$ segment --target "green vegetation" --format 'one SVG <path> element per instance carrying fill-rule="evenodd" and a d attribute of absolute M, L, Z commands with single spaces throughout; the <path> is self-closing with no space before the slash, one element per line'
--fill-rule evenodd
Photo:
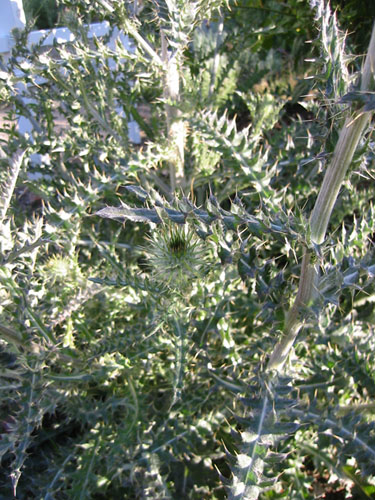
<path fill-rule="evenodd" d="M 31 22 L 35 25 L 35 29 L 45 29 L 52 28 L 58 24 L 59 18 L 59 11 L 56 0 L 23 0 L 23 4 L 26 18 L 27 22 Z"/>
<path fill-rule="evenodd" d="M 368 57 L 351 55 L 330 6 L 321 1 L 238 0 L 163 1 L 63 0 L 58 6 L 76 37 L 69 45 L 27 48 L 26 33 L 16 32 L 13 56 L 0 67 L 0 97 L 7 104 L 0 142 L 0 305 L 1 449 L 0 498 L 59 500 L 97 499 L 254 499 L 375 498 L 374 236 L 375 232 L 372 123 L 375 52 L 375 34 L 365 33 Z M 89 40 L 84 22 L 103 19 L 127 33 L 134 45 L 131 52 L 119 41 L 108 47 L 109 37 Z M 33 123 L 33 131 L 22 136 L 13 123 L 20 117 Z M 129 141 L 129 122 L 135 119 L 141 132 L 141 144 Z M 347 8 L 343 21 L 355 19 Z"/>

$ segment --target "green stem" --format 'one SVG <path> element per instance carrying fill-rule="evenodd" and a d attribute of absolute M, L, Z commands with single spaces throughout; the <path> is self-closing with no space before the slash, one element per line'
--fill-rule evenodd
<path fill-rule="evenodd" d="M 83 104 L 86 109 L 95 119 L 103 128 L 105 130 L 121 145 L 124 145 L 125 138 L 120 136 L 109 124 L 96 110 L 94 105 L 92 105 L 88 97 L 86 90 L 82 81 L 80 81 L 79 86 L 83 100 Z"/>
<path fill-rule="evenodd" d="M 299 287 L 296 298 L 286 317 L 283 337 L 279 341 L 271 355 L 267 366 L 267 370 L 281 369 L 285 362 L 303 323 L 300 317 L 301 308 L 307 307 L 312 297 L 317 275 L 315 266 L 311 264 L 311 252 L 305 250 L 302 263 Z"/>
<path fill-rule="evenodd" d="M 124 25 L 126 30 L 135 40 L 152 59 L 152 62 L 159 66 L 159 67 L 163 67 L 163 62 L 157 53 L 151 46 L 139 33 L 133 22 L 128 19 L 124 19 Z"/>
<path fill-rule="evenodd" d="M 357 147 L 363 133 L 370 119 L 370 113 L 361 110 L 352 116 L 347 118 L 340 134 L 334 153 L 332 161 L 328 168 L 324 178 L 322 186 L 310 218 L 310 228 L 312 241 L 317 244 L 321 244 L 324 240 L 330 217 L 340 189 Z M 371 90 L 373 85 L 375 62 L 375 25 L 374 25 L 366 59 L 362 72 L 361 85 L 361 91 Z"/>
<path fill-rule="evenodd" d="M 312 242 L 319 245 L 324 241 L 331 214 L 343 181 L 361 137 L 370 119 L 370 113 L 366 113 L 363 109 L 353 114 L 350 118 L 347 118 L 339 136 L 335 149 L 332 161 L 327 170 L 316 202 L 310 217 L 310 229 Z M 302 265 L 298 292 L 294 303 L 287 315 L 284 330 L 284 334 L 275 347 L 268 362 L 267 370 L 281 370 L 303 324 L 303 318 L 301 318 L 301 309 L 308 306 L 314 294 L 315 284 L 318 274 L 315 264 L 311 262 L 312 252 L 305 249 Z M 361 91 L 370 90 L 373 85 L 375 62 L 375 25 L 374 25 L 365 64 L 362 72 Z"/>
<path fill-rule="evenodd" d="M 340 189 L 352 160 L 356 149 L 365 128 L 369 121 L 368 113 L 364 113 L 357 118 L 351 117 L 347 118 L 341 132 L 337 143 L 332 161 L 327 170 L 315 205 L 310 217 L 310 229 L 312 242 L 319 245 L 323 243 L 332 211 Z"/>

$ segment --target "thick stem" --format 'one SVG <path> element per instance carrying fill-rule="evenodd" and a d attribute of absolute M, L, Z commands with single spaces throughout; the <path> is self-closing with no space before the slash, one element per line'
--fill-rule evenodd
<path fill-rule="evenodd" d="M 288 312 L 285 323 L 284 334 L 277 344 L 270 358 L 267 366 L 267 370 L 280 370 L 283 366 L 285 362 L 303 323 L 300 313 L 302 308 L 307 307 L 314 294 L 315 284 L 317 276 L 316 268 L 311 262 L 311 252 L 305 250 L 301 268 L 301 275 L 297 295 L 293 305 Z"/>
<path fill-rule="evenodd" d="M 371 114 L 362 110 L 347 119 L 341 131 L 334 153 L 332 161 L 328 168 L 324 178 L 322 186 L 310 218 L 310 228 L 312 241 L 317 244 L 321 244 L 324 240 L 330 217 L 340 189 L 345 176 L 363 132 L 369 121 Z M 375 25 L 374 25 L 367 55 L 362 73 L 361 86 L 361 91 L 370 90 L 373 86 L 374 82 L 375 54 Z"/>
<path fill-rule="evenodd" d="M 220 16 L 217 29 L 216 40 L 213 65 L 211 75 L 211 80 L 209 92 L 209 96 L 213 95 L 215 88 L 215 82 L 220 63 L 220 57 L 219 48 L 223 38 L 224 26 L 224 20 L 223 16 Z"/>
<path fill-rule="evenodd" d="M 312 241 L 317 244 L 321 244 L 324 240 L 330 217 L 340 189 L 345 176 L 363 132 L 370 119 L 370 114 L 361 110 L 346 120 L 335 149 L 332 161 L 326 172 L 319 194 L 310 218 L 310 228 Z M 284 334 L 277 344 L 268 362 L 267 370 L 281 370 L 295 341 L 299 331 L 303 324 L 300 310 L 308 305 L 314 294 L 315 283 L 318 275 L 316 267 L 311 261 L 311 251 L 305 250 L 302 265 L 298 292 L 294 303 L 287 315 L 284 330 Z M 368 52 L 362 73 L 361 90 L 370 90 L 374 83 L 375 53 L 375 23 L 374 25 Z"/>
<path fill-rule="evenodd" d="M 356 119 L 352 117 L 346 119 L 345 123 L 340 133 L 339 138 L 334 153 L 332 161 L 327 170 L 316 202 L 310 218 L 310 229 L 312 242 L 319 244 L 323 243 L 331 214 L 343 181 L 353 158 L 356 149 L 363 132 L 368 123 L 369 119 L 368 113 L 364 113 Z"/>
<path fill-rule="evenodd" d="M 185 125 L 183 121 L 179 119 L 180 112 L 172 105 L 166 104 L 168 142 L 172 152 L 171 157 L 169 162 L 171 190 L 173 192 L 179 187 L 183 186 L 184 180 L 184 156 L 185 134 Z M 165 80 L 165 85 L 164 96 L 167 101 L 178 102 L 180 98 L 180 79 L 177 55 L 168 56 L 167 40 L 163 31 L 161 32 L 162 50 L 162 59 L 166 69 Z"/>

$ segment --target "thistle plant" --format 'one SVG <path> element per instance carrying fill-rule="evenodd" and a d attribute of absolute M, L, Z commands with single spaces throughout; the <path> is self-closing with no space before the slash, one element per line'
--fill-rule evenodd
<path fill-rule="evenodd" d="M 1 130 L 0 278 L 1 454 L 0 497 L 25 499 L 158 498 L 220 499 L 311 498 L 332 494 L 369 498 L 373 491 L 375 446 L 373 418 L 375 390 L 373 374 L 374 222 L 372 167 L 375 149 L 369 134 L 373 107 L 373 38 L 361 73 L 358 57 L 349 59 L 336 17 L 322 0 L 312 9 L 298 1 L 220 2 L 215 0 L 122 2 L 114 0 L 64 0 L 59 7 L 76 38 L 71 43 L 50 49 L 27 45 L 27 31 L 14 34 L 14 53 L 0 69 L 0 95 L 7 98 L 6 118 Z M 86 22 L 108 21 L 108 37 L 88 39 Z M 17 117 L 28 119 L 34 128 L 23 136 L 11 122 Z M 141 129 L 141 144 L 133 144 L 128 135 L 130 119 Z"/>

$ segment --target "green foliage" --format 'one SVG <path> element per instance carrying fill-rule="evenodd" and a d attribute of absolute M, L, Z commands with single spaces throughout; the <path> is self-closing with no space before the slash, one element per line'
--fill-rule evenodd
<path fill-rule="evenodd" d="M 33 22 L 38 29 L 42 29 L 53 28 L 58 23 L 59 17 L 59 11 L 56 0 L 23 0 L 23 3 L 26 19 L 29 22 Z"/>
<path fill-rule="evenodd" d="M 16 44 L 11 58 L 1 66 L 0 93 L 7 105 L 0 141 L 0 367 L 1 497 L 25 499 L 178 498 L 197 499 L 316 498 L 329 491 L 368 499 L 374 494 L 375 433 L 374 428 L 374 232 L 373 143 L 366 133 L 353 159 L 351 172 L 342 185 L 324 242 L 319 246 L 312 241 L 309 218 L 347 113 L 371 113 L 373 108 L 371 91 L 352 88 L 344 40 L 328 7 L 319 1 L 314 11 L 305 2 L 243 1 L 228 4 L 214 0 L 126 2 L 111 0 L 68 0 L 63 2 L 75 40 L 49 49 L 26 45 L 27 32 L 15 34 Z M 298 319 L 303 325 L 287 361 L 278 373 L 267 368 L 279 344 L 288 333 L 307 253 L 315 270 L 314 293 L 298 309 Z M 110 36 L 88 40 L 86 20 L 109 20 Z M 23 136 L 11 122 L 20 117 L 30 120 L 34 129 Z M 141 145 L 129 141 L 129 120 L 135 120 L 141 131 Z M 131 37 L 132 51 L 119 38 L 109 47 L 108 43 L 118 27 Z"/>
<path fill-rule="evenodd" d="M 369 43 L 371 30 L 375 13 L 375 5 L 364 0 L 333 0 L 331 3 L 332 10 L 337 11 L 340 20 L 340 24 L 343 30 L 348 33 L 349 40 L 354 48 L 356 53 L 360 54 L 366 51 Z M 361 29 L 357 29 L 360 25 Z"/>

